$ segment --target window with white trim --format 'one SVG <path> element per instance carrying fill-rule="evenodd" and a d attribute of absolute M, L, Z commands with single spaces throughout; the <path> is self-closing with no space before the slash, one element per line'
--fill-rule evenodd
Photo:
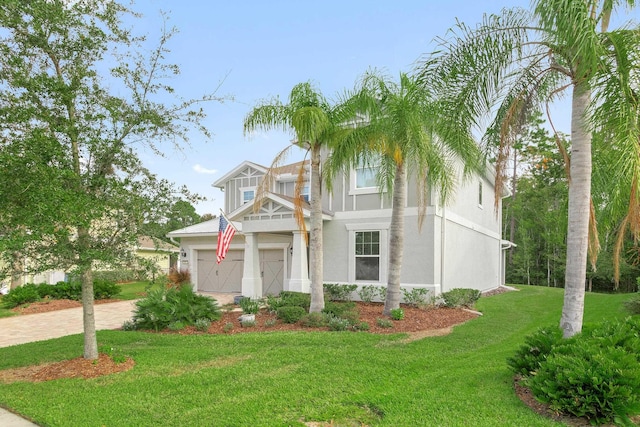
<path fill-rule="evenodd" d="M 349 195 L 360 194 L 365 194 L 378 193 L 380 190 L 377 180 L 377 176 L 380 165 L 380 159 L 376 158 L 377 159 L 372 159 L 366 163 L 362 162 L 356 167 L 351 169 L 350 176 L 350 188 Z"/>
<path fill-rule="evenodd" d="M 355 280 L 380 281 L 380 231 L 355 231 Z"/>
<path fill-rule="evenodd" d="M 255 187 L 242 187 L 244 188 L 240 188 L 240 190 L 242 198 L 242 202 L 243 204 L 248 203 L 254 200 L 255 196 Z"/>
<path fill-rule="evenodd" d="M 302 199 L 308 202 L 309 202 L 310 198 L 310 190 L 309 185 L 304 185 L 301 190 L 301 195 Z"/>
<path fill-rule="evenodd" d="M 479 207 L 483 207 L 483 183 L 480 179 L 478 187 L 478 205 Z"/>

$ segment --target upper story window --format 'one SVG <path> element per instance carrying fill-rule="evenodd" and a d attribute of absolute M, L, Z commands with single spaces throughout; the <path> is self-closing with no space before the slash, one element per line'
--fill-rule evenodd
<path fill-rule="evenodd" d="M 309 202 L 310 198 L 310 190 L 309 185 L 304 185 L 302 189 L 301 188 L 301 193 L 300 193 L 303 200 L 304 200 L 307 202 Z"/>
<path fill-rule="evenodd" d="M 255 187 L 242 187 L 244 188 L 240 188 L 241 195 L 243 204 L 253 201 L 255 197 Z"/>
<path fill-rule="evenodd" d="M 376 158 L 366 163 L 363 163 L 351 170 L 350 177 L 350 188 L 349 195 L 360 194 L 378 193 L 380 191 L 377 180 L 377 175 L 379 167 L 379 162 Z"/>
<path fill-rule="evenodd" d="M 360 189 L 365 188 L 377 188 L 376 178 L 376 174 L 377 168 L 370 166 L 361 166 L 356 168 L 355 173 L 356 188 Z"/>

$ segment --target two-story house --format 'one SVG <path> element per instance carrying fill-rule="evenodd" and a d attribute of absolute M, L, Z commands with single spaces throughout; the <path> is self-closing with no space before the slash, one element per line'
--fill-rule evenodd
<path fill-rule="evenodd" d="M 246 160 L 212 184 L 224 192 L 224 212 L 237 229 L 226 258 L 220 264 L 216 263 L 218 218 L 169 233 L 169 237 L 180 238 L 181 253 L 179 267 L 190 271 L 195 290 L 238 293 L 248 297 L 258 297 L 286 290 L 309 292 L 308 251 L 306 240 L 294 218 L 294 189 L 299 168 L 309 166 L 301 162 L 278 168 L 271 191 L 265 195 L 262 207 L 258 213 L 253 212 L 253 203 L 257 189 L 268 168 Z M 460 182 L 454 199 L 446 206 L 439 205 L 437 195 L 431 193 L 427 201 L 426 217 L 420 231 L 418 227 L 419 204 L 415 182 L 409 177 L 405 224 L 405 242 L 401 286 L 407 288 L 427 288 L 435 294 L 460 287 L 484 290 L 495 288 L 504 283 L 504 250 L 508 245 L 501 238 L 501 204 L 494 209 L 494 176 L 488 169 L 487 174 Z M 376 186 L 374 167 L 362 167 L 344 174 L 333 185 L 332 194 L 323 193 L 324 283 L 334 283 L 387 286 L 389 228 L 391 216 L 391 197 Z M 302 192 L 304 217 L 309 218 L 308 193 L 306 187 Z"/>

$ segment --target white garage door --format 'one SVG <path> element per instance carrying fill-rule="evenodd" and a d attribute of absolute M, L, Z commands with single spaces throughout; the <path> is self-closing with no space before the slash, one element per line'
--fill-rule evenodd
<path fill-rule="evenodd" d="M 244 251 L 240 250 L 229 250 L 224 260 L 218 265 L 216 261 L 216 250 L 199 250 L 197 258 L 198 270 L 197 287 L 199 291 L 216 292 L 241 292 L 241 287 L 243 271 L 243 259 Z"/>
<path fill-rule="evenodd" d="M 263 283 L 263 295 L 278 295 L 283 290 L 284 274 L 284 252 L 281 248 L 274 250 L 260 250 L 260 265 Z"/>

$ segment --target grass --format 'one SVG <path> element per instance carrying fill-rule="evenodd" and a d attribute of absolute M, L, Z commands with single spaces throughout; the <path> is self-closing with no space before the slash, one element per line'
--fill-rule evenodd
<path fill-rule="evenodd" d="M 46 426 L 67 426 L 72 419 L 75 426 L 117 425 L 190 426 L 303 426 L 302 421 L 333 421 L 333 426 L 403 426 L 426 425 L 451 426 L 555 426 L 562 425 L 535 415 L 514 395 L 511 375 L 504 360 L 523 342 L 523 337 L 541 326 L 559 323 L 563 290 L 524 286 L 522 290 L 479 300 L 477 307 L 485 315 L 455 328 L 450 336 L 423 339 L 407 344 L 400 343 L 403 335 L 378 335 L 348 332 L 285 332 L 186 336 L 114 331 L 98 331 L 99 345 L 108 345 L 135 359 L 136 365 L 131 371 L 91 380 L 68 379 L 41 383 L 14 383 L 0 386 L 0 403 Z M 82 351 L 82 335 L 76 335 L 53 340 L 0 349 L 0 369 L 78 357 Z M 632 295 L 587 294 L 584 322 L 626 317 L 621 304 Z"/>

